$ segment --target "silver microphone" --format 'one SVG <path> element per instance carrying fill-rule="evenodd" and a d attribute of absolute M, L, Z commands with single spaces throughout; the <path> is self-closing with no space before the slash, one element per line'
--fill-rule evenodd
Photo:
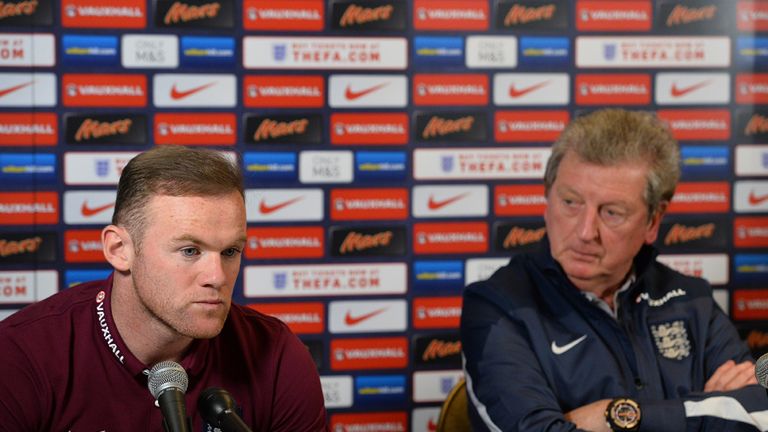
<path fill-rule="evenodd" d="M 164 427 L 167 432 L 190 432 L 191 427 L 187 416 L 184 397 L 188 386 L 188 375 L 181 365 L 172 361 L 163 361 L 154 365 L 149 371 L 148 384 L 149 391 L 155 399 L 162 412 L 164 419 Z"/>
<path fill-rule="evenodd" d="M 757 361 L 755 365 L 755 375 L 758 382 L 762 387 L 768 388 L 768 354 L 763 354 Z"/>

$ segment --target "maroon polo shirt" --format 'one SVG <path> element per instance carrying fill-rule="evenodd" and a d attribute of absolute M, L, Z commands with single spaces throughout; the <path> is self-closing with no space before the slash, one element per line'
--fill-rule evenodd
<path fill-rule="evenodd" d="M 111 314 L 110 296 L 112 277 L 106 280 L 83 284 L 63 291 L 43 301 L 30 305 L 0 323 L 0 429 L 18 431 L 69 431 L 73 432 L 162 431 L 162 415 L 147 387 L 146 371 L 152 366 L 141 363 L 128 349 L 118 333 Z M 212 339 L 195 341 L 180 363 L 189 375 L 189 385 L 186 395 L 186 407 L 195 431 L 208 430 L 197 410 L 197 398 L 204 389 L 215 385 L 229 391 L 242 409 L 242 419 L 255 431 L 318 431 L 327 429 L 323 397 L 317 370 L 306 348 L 284 323 L 249 309 L 233 304 L 222 332 Z"/>

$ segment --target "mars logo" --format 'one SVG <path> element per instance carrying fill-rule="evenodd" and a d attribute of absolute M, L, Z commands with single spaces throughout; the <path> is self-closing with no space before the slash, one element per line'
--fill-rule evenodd
<path fill-rule="evenodd" d="M 65 119 L 65 141 L 72 144 L 119 144 L 138 145 L 147 143 L 146 117 L 141 114 L 122 115 L 117 114 L 66 114 Z"/>
<path fill-rule="evenodd" d="M 358 227 L 354 228 L 340 227 L 331 228 L 331 253 L 335 256 L 403 256 L 406 251 L 406 231 L 404 226 L 388 226 L 386 227 Z"/>
<path fill-rule="evenodd" d="M 497 251 L 513 251 L 518 252 L 536 249 L 545 235 L 546 230 L 542 223 L 496 223 L 495 228 L 496 236 L 494 244 Z"/>
<path fill-rule="evenodd" d="M 738 138 L 755 142 L 763 142 L 768 136 L 768 116 L 765 112 L 739 111 L 736 116 L 736 120 L 737 124 L 735 130 L 736 138 Z"/>
<path fill-rule="evenodd" d="M 659 5 L 659 13 L 657 17 L 657 26 L 680 33 L 692 31 L 701 31 L 714 33 L 726 28 L 726 23 L 732 22 L 731 17 L 727 16 L 726 8 L 720 8 L 716 1 L 709 4 L 700 1 L 696 6 L 681 4 L 670 3 Z"/>
<path fill-rule="evenodd" d="M 246 116 L 245 135 L 246 142 L 256 144 L 275 143 L 320 144 L 322 139 L 322 118 L 320 114 L 314 114 L 302 115 L 291 115 L 253 116 Z"/>
<path fill-rule="evenodd" d="M 14 2 L 0 2 L 0 26 L 50 26 L 52 23 L 52 0 L 23 0 Z"/>
<path fill-rule="evenodd" d="M 32 264 L 40 262 L 52 262 L 56 260 L 57 238 L 59 237 L 54 233 L 22 233 L 7 233 L 0 235 L 0 263 L 8 264 L 17 263 L 27 263 Z"/>
<path fill-rule="evenodd" d="M 332 23 L 333 28 L 343 30 L 353 30 L 357 31 L 366 30 L 404 30 L 405 26 L 407 5 L 405 1 L 366 1 L 362 7 L 359 2 L 349 1 L 333 2 Z"/>
<path fill-rule="evenodd" d="M 665 249 L 682 248 L 719 247 L 725 247 L 727 242 L 725 225 L 724 221 L 719 220 L 711 222 L 681 221 L 662 223 L 659 235 L 659 242 Z"/>
<path fill-rule="evenodd" d="M 543 3 L 539 2 L 525 1 L 513 0 L 515 1 L 503 0 L 498 3 L 498 9 L 496 15 L 496 27 L 500 29 L 529 30 L 566 30 L 568 27 L 568 12 L 569 6 L 567 2 L 561 0 Z"/>
<path fill-rule="evenodd" d="M 158 0 L 155 16 L 155 23 L 158 27 L 173 28 L 232 28 L 234 25 L 234 6 L 232 0 L 207 1 L 203 0 L 172 1 L 164 0 Z"/>
<path fill-rule="evenodd" d="M 485 142 L 487 139 L 487 130 L 485 113 L 478 111 L 476 112 L 425 113 L 417 113 L 415 124 L 415 139 L 422 141 L 460 141 Z"/>

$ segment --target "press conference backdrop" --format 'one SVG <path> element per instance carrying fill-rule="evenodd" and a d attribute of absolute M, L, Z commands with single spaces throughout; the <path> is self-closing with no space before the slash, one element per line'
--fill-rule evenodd
<path fill-rule="evenodd" d="M 307 344 L 320 369 L 332 430 L 434 430 L 440 403 L 462 374 L 457 333 L 464 284 L 487 277 L 513 254 L 534 248 L 544 235 L 542 174 L 552 142 L 573 117 L 608 105 L 654 111 L 669 124 L 682 146 L 683 178 L 659 238 L 660 260 L 683 272 L 704 277 L 713 284 L 718 302 L 728 311 L 757 355 L 768 346 L 768 82 L 768 1 L 445 0 L 293 1 L 235 0 L 7 0 L 0 7 L 0 318 L 79 282 L 105 277 L 109 271 L 101 252 L 99 229 L 110 221 L 119 172 L 136 153 L 156 145 L 201 145 L 241 154 L 247 189 L 248 242 L 234 300 L 285 320 Z"/>

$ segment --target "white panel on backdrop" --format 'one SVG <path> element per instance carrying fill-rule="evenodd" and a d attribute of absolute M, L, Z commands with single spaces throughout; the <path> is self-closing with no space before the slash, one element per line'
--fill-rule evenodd
<path fill-rule="evenodd" d="M 280 37 L 246 36 L 243 40 L 243 64 L 246 69 L 327 69 L 360 70 L 372 69 L 387 70 L 401 70 L 407 67 L 408 61 L 407 40 L 401 37 L 375 38 L 357 37 L 353 38 L 333 37 Z"/>
<path fill-rule="evenodd" d="M 412 197 L 412 212 L 414 217 L 420 218 L 471 217 L 482 217 L 488 215 L 488 186 L 484 185 L 421 185 L 413 187 Z"/>
<path fill-rule="evenodd" d="M 691 105 L 726 104 L 730 103 L 730 75 L 726 73 L 657 73 L 655 84 L 655 100 L 658 105 Z"/>
<path fill-rule="evenodd" d="M 489 36 L 474 35 L 466 37 L 465 63 L 468 68 L 498 68 L 513 69 L 517 67 L 518 60 L 517 56 L 518 46 L 517 38 L 514 36 Z"/>
<path fill-rule="evenodd" d="M 57 79 L 55 74 L 51 73 L 0 73 L 0 107 L 54 107 L 57 103 Z"/>
<path fill-rule="evenodd" d="M 493 82 L 493 103 L 498 106 L 543 105 L 567 105 L 570 100 L 570 76 L 566 73 L 499 73 L 494 75 Z"/>
<path fill-rule="evenodd" d="M 50 67 L 56 65 L 56 57 L 55 40 L 53 34 L 2 33 L 0 33 L 0 67 Z"/>
<path fill-rule="evenodd" d="M 122 65 L 126 68 L 145 68 L 149 69 L 164 68 L 176 68 L 179 64 L 179 45 L 178 36 L 174 35 L 156 35 L 128 34 L 122 36 L 121 43 L 121 49 Z"/>
<path fill-rule="evenodd" d="M 328 105 L 333 108 L 403 108 L 407 106 L 408 100 L 408 79 L 403 75 L 367 75 L 330 75 L 329 80 Z"/>
<path fill-rule="evenodd" d="M 236 79 L 234 74 L 156 74 L 153 80 L 153 100 L 156 107 L 164 108 L 168 107 L 229 108 L 236 106 L 237 100 Z"/>
<path fill-rule="evenodd" d="M 324 192 L 320 189 L 247 189 L 245 193 L 247 222 L 277 222 L 300 221 L 319 221 L 323 219 L 324 205 L 323 200 Z"/>

